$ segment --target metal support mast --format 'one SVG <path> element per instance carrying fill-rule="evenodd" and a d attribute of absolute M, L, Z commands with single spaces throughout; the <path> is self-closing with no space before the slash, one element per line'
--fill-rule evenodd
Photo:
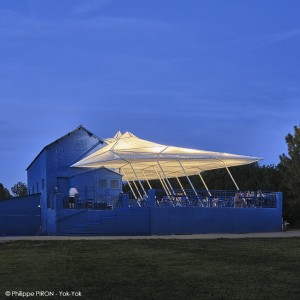
<path fill-rule="evenodd" d="M 187 195 L 178 177 L 176 177 L 177 180 L 185 196 L 187 196 Z"/>
<path fill-rule="evenodd" d="M 147 195 L 147 194 L 143 186 L 136 173 L 132 165 L 129 163 L 135 176 L 141 187 L 143 191 L 144 195 L 148 196 Z"/>
<path fill-rule="evenodd" d="M 152 189 L 152 185 L 151 187 L 150 183 L 147 178 L 143 170 L 142 171 L 142 172 L 147 183 L 150 189 Z"/>
<path fill-rule="evenodd" d="M 198 174 L 207 191 L 209 195 L 210 197 L 211 195 L 211 194 L 202 176 L 200 172 L 198 170 Z"/>
<path fill-rule="evenodd" d="M 158 164 L 161 170 L 163 175 L 164 175 L 165 179 L 167 182 L 171 190 L 173 195 L 175 196 L 176 195 L 172 186 L 163 170 L 159 162 L 158 163 Z"/>
<path fill-rule="evenodd" d="M 191 186 L 196 196 L 198 196 L 198 195 L 195 188 L 194 187 L 185 170 L 180 161 L 178 159 L 178 162 L 180 165 L 182 169 L 182 170 L 184 173 L 189 182 L 189 183 Z"/>
<path fill-rule="evenodd" d="M 239 188 L 232 175 L 227 166 L 225 166 L 226 169 L 230 176 L 232 180 L 235 185 L 236 189 L 239 190 Z"/>
<path fill-rule="evenodd" d="M 133 194 L 135 198 L 136 200 L 137 198 L 137 197 L 133 189 L 132 188 L 132 187 L 123 169 L 122 170 L 122 171 L 129 186 L 131 191 Z"/>
<path fill-rule="evenodd" d="M 166 193 L 166 195 L 170 196 L 170 193 L 167 187 L 166 185 L 165 187 L 165 184 L 162 180 L 161 176 L 160 175 L 156 169 L 154 165 L 153 167 L 160 181 L 162 186 Z"/>

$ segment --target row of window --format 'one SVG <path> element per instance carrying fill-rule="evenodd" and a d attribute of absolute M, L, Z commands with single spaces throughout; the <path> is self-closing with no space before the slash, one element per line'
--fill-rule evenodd
<path fill-rule="evenodd" d="M 98 182 L 98 187 L 101 188 L 108 188 L 108 182 L 109 180 L 104 179 L 100 179 Z M 110 188 L 113 189 L 119 189 L 119 180 L 115 179 L 111 179 L 110 182 Z M 31 194 L 38 193 L 40 192 L 39 188 L 39 184 L 37 181 L 36 186 L 36 191 L 34 186 L 32 186 L 31 190 Z M 42 192 L 44 189 L 44 179 L 42 179 Z M 29 193 L 30 195 L 30 191 L 29 189 Z"/>
<path fill-rule="evenodd" d="M 31 189 L 31 194 L 38 193 L 40 192 L 39 185 L 38 181 L 36 184 L 36 190 L 35 192 L 35 187 L 33 185 Z M 42 185 L 41 189 L 42 187 L 41 191 L 45 190 L 44 189 L 45 182 L 43 177 L 42 181 Z M 30 195 L 30 189 L 29 187 L 28 192 Z"/>
<path fill-rule="evenodd" d="M 113 179 L 111 179 L 110 182 L 110 188 L 113 189 L 119 189 L 119 180 Z M 104 179 L 100 179 L 98 182 L 98 187 L 101 188 L 108 188 L 108 180 Z"/>

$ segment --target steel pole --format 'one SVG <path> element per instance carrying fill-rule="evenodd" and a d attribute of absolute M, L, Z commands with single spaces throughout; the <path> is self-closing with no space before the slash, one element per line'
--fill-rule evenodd
<path fill-rule="evenodd" d="M 185 170 L 180 161 L 178 159 L 178 162 L 180 165 L 185 175 L 189 182 L 189 183 L 191 186 L 196 196 L 198 196 L 198 195 L 195 188 L 194 187 Z"/>
<path fill-rule="evenodd" d="M 160 181 L 162 186 L 166 193 L 166 195 L 170 196 L 169 195 L 169 194 L 162 180 L 160 175 L 156 169 L 154 165 L 153 167 Z"/>
<path fill-rule="evenodd" d="M 152 189 L 152 185 L 151 187 L 150 183 L 147 178 L 143 170 L 142 171 L 142 172 L 147 183 L 150 189 Z"/>
<path fill-rule="evenodd" d="M 135 198 L 136 200 L 137 198 L 137 197 L 133 189 L 132 188 L 130 183 L 123 169 L 122 171 L 129 186 L 131 190 L 131 191 L 133 194 Z"/>
<path fill-rule="evenodd" d="M 199 176 L 207 191 L 209 195 L 210 197 L 211 195 L 211 194 L 202 176 L 200 172 L 198 171 Z"/>
<path fill-rule="evenodd" d="M 147 194 L 143 186 L 136 173 L 132 165 L 129 163 L 129 164 L 131 167 L 132 171 L 133 171 L 135 176 L 141 187 L 143 191 L 144 195 L 148 196 L 147 195 Z"/>
<path fill-rule="evenodd" d="M 136 181 L 132 181 L 136 189 L 137 193 L 138 193 L 140 198 L 142 199 L 142 196 L 135 182 Z"/>
<path fill-rule="evenodd" d="M 159 162 L 157 162 L 166 180 L 174 196 L 175 196 L 175 193 L 173 188 L 168 179 L 161 166 Z"/>
<path fill-rule="evenodd" d="M 235 185 L 237 190 L 239 190 L 239 188 L 232 175 L 227 166 L 225 166 L 225 167 L 229 174 L 232 180 Z"/>
<path fill-rule="evenodd" d="M 178 177 L 176 177 L 177 180 L 185 196 L 187 196 L 187 195 Z"/>

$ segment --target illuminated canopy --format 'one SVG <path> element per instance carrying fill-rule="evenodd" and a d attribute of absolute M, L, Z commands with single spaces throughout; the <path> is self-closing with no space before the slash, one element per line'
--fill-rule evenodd
<path fill-rule="evenodd" d="M 223 168 L 248 164 L 254 162 L 259 161 L 261 158 L 231 154 L 191 149 L 187 148 L 176 147 L 163 145 L 141 139 L 129 132 L 122 135 L 119 131 L 113 138 L 106 139 L 106 146 L 72 165 L 72 167 L 96 168 L 103 167 L 109 168 L 119 172 L 123 175 L 130 181 L 148 179 L 148 180 L 159 179 L 159 175 L 169 178 L 180 177 L 187 175 L 195 175 L 207 170 Z"/>

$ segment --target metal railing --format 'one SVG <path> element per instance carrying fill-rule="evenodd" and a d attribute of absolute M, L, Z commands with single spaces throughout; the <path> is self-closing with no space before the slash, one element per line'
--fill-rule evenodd
<path fill-rule="evenodd" d="M 277 204 L 276 193 L 272 192 L 266 192 L 240 191 L 210 190 L 210 196 L 206 190 L 202 190 L 196 191 L 197 195 L 193 190 L 185 190 L 184 194 L 182 190 L 174 190 L 174 194 L 168 196 L 165 191 L 157 189 L 155 192 L 155 202 L 158 207 L 199 207 L 224 207 L 247 208 L 276 208 Z M 129 193 L 129 207 L 140 207 L 147 206 L 148 201 L 147 197 L 139 198 L 135 199 L 132 193 Z"/>
<path fill-rule="evenodd" d="M 277 208 L 277 200 L 275 192 L 264 192 L 238 191 L 214 190 L 210 190 L 210 194 L 205 190 L 200 190 L 196 191 L 190 190 L 175 190 L 171 195 L 167 194 L 165 190 L 156 189 L 154 202 L 156 207 L 188 207 L 225 208 Z M 118 209 L 123 207 L 122 200 L 122 195 L 118 196 L 106 196 L 100 201 L 96 201 L 89 199 L 86 200 L 76 199 L 74 209 L 80 209 L 105 210 L 111 210 Z M 135 198 L 132 192 L 128 192 L 128 207 L 146 207 L 149 205 L 148 196 L 145 195 L 141 198 Z M 67 198 L 65 198 L 64 208 L 68 208 Z"/>
<path fill-rule="evenodd" d="M 118 196 L 104 196 L 103 199 L 99 200 L 89 199 L 76 198 L 75 201 L 74 205 L 74 209 L 82 209 L 103 210 L 111 210 L 122 207 L 122 199 Z M 66 198 L 65 196 L 64 201 L 63 208 L 69 208 L 69 204 L 67 196 Z"/>

